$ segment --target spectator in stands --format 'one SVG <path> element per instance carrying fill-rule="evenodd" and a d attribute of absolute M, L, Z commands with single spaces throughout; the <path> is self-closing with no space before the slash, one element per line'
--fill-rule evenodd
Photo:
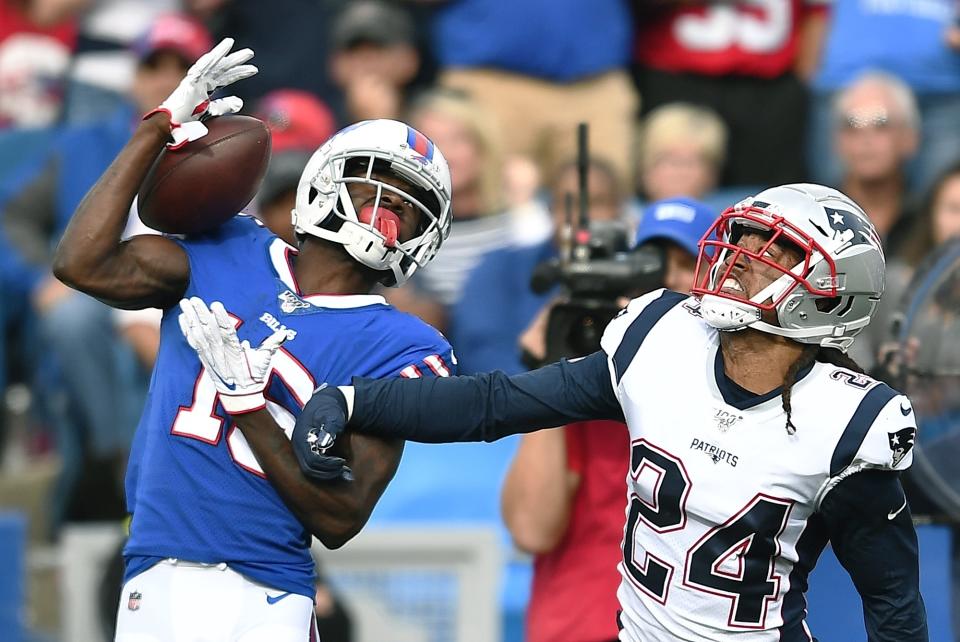
<path fill-rule="evenodd" d="M 643 121 L 639 137 L 637 183 L 641 198 L 648 203 L 669 198 L 686 197 L 703 200 L 718 210 L 736 199 L 736 195 L 726 192 L 715 193 L 724 167 L 727 142 L 727 128 L 717 114 L 708 108 L 684 103 L 665 104 L 650 112 Z"/>
<path fill-rule="evenodd" d="M 690 291 L 694 283 L 696 274 L 696 260 L 699 242 L 720 213 L 703 202 L 688 198 L 681 197 L 661 200 L 646 208 L 636 233 L 635 246 L 639 248 L 649 243 L 660 247 L 665 256 L 665 265 L 663 286 L 673 291 L 686 293 Z"/>
<path fill-rule="evenodd" d="M 901 80 L 883 73 L 875 72 L 863 75 L 838 94 L 834 106 L 834 142 L 843 173 L 839 188 L 863 207 L 881 236 L 888 261 L 895 256 L 913 221 L 906 177 L 907 164 L 916 153 L 919 139 L 919 115 L 912 92 Z"/>
<path fill-rule="evenodd" d="M 525 223 L 510 210 L 505 209 L 500 133 L 486 111 L 466 96 L 454 92 L 438 91 L 422 95 L 413 104 L 407 122 L 430 138 L 443 151 L 451 170 L 453 200 L 456 204 L 451 233 L 441 253 L 407 285 L 384 293 L 390 302 L 403 310 L 416 314 L 438 329 L 455 332 L 449 323 L 449 315 L 463 294 L 465 280 L 482 255 L 496 249 L 524 241 L 520 236 Z"/>
<path fill-rule="evenodd" d="M 265 95 L 278 88 L 294 88 L 307 91 L 323 100 L 334 112 L 340 125 L 352 122 L 346 100 L 332 76 L 331 61 L 335 53 L 337 40 L 334 31 L 338 16 L 355 4 L 362 4 L 357 0 L 327 0 L 306 2 L 302 0 L 271 0 L 268 5 L 261 0 L 182 0 L 192 12 L 205 17 L 216 38 L 231 37 L 256 52 L 259 73 L 239 85 L 233 91 L 249 105 L 253 105 Z"/>
<path fill-rule="evenodd" d="M 60 370 L 69 405 L 57 412 L 58 448 L 63 454 L 63 485 L 54 509 L 56 523 L 63 518 L 74 485 L 81 474 L 85 455 L 104 465 L 87 468 L 89 474 L 112 474 L 118 482 L 146 389 L 146 378 L 137 374 L 137 363 L 129 347 L 118 339 L 108 307 L 66 287 L 52 276 L 49 267 L 52 250 L 81 198 L 114 158 L 142 114 L 160 102 L 177 86 L 190 64 L 212 45 L 208 35 L 201 25 L 180 16 L 170 15 L 158 21 L 135 45 L 140 59 L 127 104 L 100 123 L 66 129 L 31 176 L 19 176 L 21 188 L 2 206 L 3 237 L 13 250 L 3 257 L 4 286 L 7 293 L 18 292 L 30 301 L 44 345 Z M 53 384 L 39 386 L 39 393 L 53 397 Z M 115 508 L 123 514 L 122 502 Z"/>
<path fill-rule="evenodd" d="M 165 20 L 161 17 L 178 11 L 181 3 L 176 0 L 52 0 L 36 3 L 55 7 L 61 11 L 79 14 L 79 31 L 78 46 L 70 66 L 66 91 L 65 122 L 72 125 L 98 121 L 121 106 L 125 101 L 135 76 L 139 55 L 134 46 L 135 41 L 158 20 L 157 29 L 181 29 L 182 22 Z"/>
<path fill-rule="evenodd" d="M 501 492 L 503 516 L 518 548 L 535 556 L 532 593 L 527 613 L 527 642 L 614 642 L 617 638 L 617 590 L 620 580 L 617 569 L 622 553 L 620 546 L 624 529 L 618 524 L 625 511 L 629 434 L 623 422 L 593 421 L 523 435 Z M 662 246 L 672 258 L 667 262 L 666 279 L 667 286 L 686 293 L 694 283 L 698 242 L 717 216 L 704 205 L 688 198 L 656 202 L 645 211 L 636 238 L 637 247 L 651 242 Z"/>
<path fill-rule="evenodd" d="M 924 207 L 914 225 L 911 235 L 904 244 L 900 259 L 902 263 L 914 269 L 935 250 L 949 241 L 960 237 L 960 162 L 956 162 L 944 170 L 933 183 L 927 194 Z"/>
<path fill-rule="evenodd" d="M 560 162 L 574 155 L 576 148 L 575 125 L 580 122 L 590 123 L 591 155 L 606 159 L 617 171 L 621 182 L 629 180 L 632 165 L 631 139 L 639 99 L 626 71 L 629 56 L 630 24 L 628 0 L 526 0 L 518 3 L 499 0 L 462 0 L 439 3 L 433 26 L 433 41 L 439 68 L 439 85 L 464 91 L 498 119 L 504 135 L 506 156 L 523 155 L 536 159 L 544 176 L 552 176 Z"/>
<path fill-rule="evenodd" d="M 397 119 L 403 111 L 408 88 L 417 77 L 420 66 L 420 56 L 416 46 L 416 33 L 412 19 L 402 8 L 379 0 L 357 0 L 348 4 L 333 24 L 331 36 L 333 50 L 330 59 L 331 77 L 343 93 L 347 120 L 351 122 L 370 119 L 385 118 Z"/>
<path fill-rule="evenodd" d="M 804 150 L 807 114 L 807 83 L 814 70 L 826 21 L 825 3 L 821 0 L 770 0 L 760 3 L 738 0 L 731 2 L 638 2 L 634 54 L 636 76 L 645 114 L 664 104 L 679 101 L 712 107 L 728 126 L 726 164 L 721 184 L 728 186 L 765 186 L 799 181 L 805 176 Z"/>
<path fill-rule="evenodd" d="M 924 197 L 924 205 L 908 239 L 904 244 L 900 257 L 888 263 L 884 295 L 877 308 L 877 322 L 882 324 L 879 331 L 871 331 L 875 322 L 871 323 L 856 340 L 868 342 L 879 355 L 875 376 L 891 383 L 900 380 L 891 372 L 897 370 L 897 357 L 909 358 L 909 343 L 906 354 L 897 355 L 892 320 L 917 293 L 908 287 L 916 271 L 929 266 L 929 259 L 935 251 L 960 238 L 960 162 L 954 162 L 936 178 Z M 923 359 L 929 368 L 930 362 L 942 364 L 956 363 L 957 341 L 949 342 L 951 323 L 955 332 L 958 309 L 954 300 L 947 320 L 931 314 L 927 321 L 938 326 L 932 333 L 936 339 L 933 343 L 938 355 L 937 359 Z M 904 477 L 904 488 L 914 515 L 942 515 L 943 507 L 926 492 L 929 477 L 912 471 Z M 953 630 L 960 631 L 960 526 L 953 524 L 950 535 L 952 540 L 949 557 L 944 563 L 949 564 L 950 600 Z M 927 412 L 919 425 L 921 430 L 927 425 L 925 421 L 939 422 Z M 915 327 L 910 335 L 923 338 L 924 333 Z M 912 346 L 920 355 L 923 348 L 922 343 Z M 939 492 L 935 490 L 931 494 L 936 497 Z"/>
<path fill-rule="evenodd" d="M 866 71 L 882 70 L 903 80 L 914 92 L 918 104 L 921 130 L 918 154 L 911 165 L 910 180 L 911 193 L 923 194 L 942 170 L 960 157 L 960 86 L 960 31 L 956 26 L 958 7 L 954 0 L 932 0 L 921 2 L 866 2 L 858 0 L 838 0 L 831 5 L 831 19 L 819 68 L 813 82 L 814 93 L 808 152 L 811 178 L 822 184 L 836 184 L 843 170 L 831 152 L 833 105 L 837 93 Z"/>
<path fill-rule="evenodd" d="M 498 370 L 514 374 L 526 370 L 521 361 L 520 336 L 555 293 L 535 294 L 530 287 L 531 277 L 537 265 L 558 255 L 565 219 L 565 202 L 567 195 L 577 194 L 578 177 L 576 161 L 568 161 L 561 166 L 551 185 L 551 208 L 554 220 L 554 233 L 552 237 L 536 245 L 500 248 L 485 254 L 471 271 L 463 288 L 465 295 L 453 308 L 451 342 L 457 352 L 461 372 L 466 374 Z M 603 160 L 594 158 L 590 162 L 588 184 L 590 217 L 592 222 L 619 222 L 628 227 L 625 195 L 615 170 Z"/>
<path fill-rule="evenodd" d="M 64 76 L 77 40 L 77 21 L 73 15 L 52 15 L 40 7 L 43 3 L 0 0 L 0 90 L 0 130 L 10 127 L 49 127 L 60 114 Z"/>
<path fill-rule="evenodd" d="M 291 222 L 291 212 L 295 203 L 296 191 L 300 176 L 310 157 L 335 131 L 333 115 L 327 106 L 315 96 L 300 90 L 282 89 L 270 93 L 260 101 L 256 115 L 269 126 L 272 136 L 272 152 L 269 166 L 256 199 L 259 218 L 277 235 L 293 246 L 297 246 Z"/>
<path fill-rule="evenodd" d="M 886 271 L 884 294 L 875 312 L 875 317 L 859 336 L 851 351 L 851 355 L 861 363 L 885 367 L 884 360 L 891 348 L 890 342 L 894 339 L 892 323 L 895 314 L 903 305 L 909 283 L 917 268 L 938 248 L 952 240 L 960 237 L 960 161 L 948 168 L 934 181 L 924 199 L 923 205 L 910 230 L 906 230 L 907 239 L 902 243 L 900 254 L 888 260 Z M 885 374 L 881 368 L 878 373 Z"/>

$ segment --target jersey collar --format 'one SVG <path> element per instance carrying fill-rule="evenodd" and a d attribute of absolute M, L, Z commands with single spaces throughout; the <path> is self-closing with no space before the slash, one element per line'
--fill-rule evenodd
<path fill-rule="evenodd" d="M 740 410 L 746 410 L 757 406 L 780 396 L 783 391 L 782 385 L 762 395 L 758 395 L 741 387 L 727 376 L 724 369 L 721 351 L 718 344 L 715 353 L 713 373 L 716 386 L 725 403 Z M 812 363 L 798 372 L 795 384 L 803 379 L 812 371 L 814 364 Z"/>
<path fill-rule="evenodd" d="M 388 305 L 383 296 L 370 294 L 340 295 L 319 294 L 313 295 L 303 295 L 294 275 L 291 258 L 297 254 L 297 250 L 279 238 L 274 238 L 269 247 L 269 253 L 271 264 L 278 278 L 293 292 L 301 299 L 317 307 L 337 309 L 357 308 L 373 305 Z"/>

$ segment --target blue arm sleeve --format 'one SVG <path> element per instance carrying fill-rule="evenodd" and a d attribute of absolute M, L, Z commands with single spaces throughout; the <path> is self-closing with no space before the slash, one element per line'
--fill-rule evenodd
<path fill-rule="evenodd" d="M 500 371 L 472 376 L 426 379 L 398 379 L 390 380 L 354 379 L 355 397 L 350 423 L 357 431 L 427 443 L 493 441 L 505 436 L 592 419 L 623 419 L 621 408 L 613 389 L 605 353 L 597 352 L 583 359 L 556 363 L 527 373 L 509 376 Z"/>
<path fill-rule="evenodd" d="M 833 549 L 838 559 L 850 575 L 862 599 L 865 623 L 869 642 L 926 642 L 928 638 L 925 608 L 919 588 L 918 544 L 909 509 L 904 507 L 905 497 L 898 474 L 890 471 L 866 470 L 855 474 L 842 481 L 826 496 L 820 510 L 829 530 Z"/>

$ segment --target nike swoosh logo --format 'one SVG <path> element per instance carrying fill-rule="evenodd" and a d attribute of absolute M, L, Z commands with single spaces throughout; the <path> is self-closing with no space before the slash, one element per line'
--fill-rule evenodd
<path fill-rule="evenodd" d="M 903 505 L 895 511 L 888 513 L 887 518 L 888 520 L 892 520 L 901 512 L 902 512 L 907 505 L 907 501 L 905 498 Z"/>
<path fill-rule="evenodd" d="M 286 592 L 271 598 L 270 594 L 266 596 L 266 600 L 268 604 L 272 605 L 287 597 L 292 594 L 290 592 Z"/>
<path fill-rule="evenodd" d="M 908 404 L 904 402 L 901 402 L 900 406 L 900 410 L 903 416 L 909 416 L 910 412 L 912 411 L 912 407 Z"/>

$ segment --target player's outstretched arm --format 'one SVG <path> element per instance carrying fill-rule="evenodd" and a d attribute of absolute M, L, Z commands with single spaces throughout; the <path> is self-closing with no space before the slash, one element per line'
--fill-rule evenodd
<path fill-rule="evenodd" d="M 256 73 L 256 68 L 244 63 L 253 55 L 249 49 L 228 55 L 234 41 L 226 39 L 193 65 L 180 85 L 162 105 L 147 115 L 127 144 L 79 205 L 64 234 L 54 256 L 53 269 L 55 276 L 68 285 L 116 307 L 133 309 L 148 307 L 166 308 L 176 304 L 185 291 L 189 280 L 189 264 L 186 254 L 174 241 L 158 236 L 137 236 L 125 242 L 121 241 L 131 206 L 141 184 L 155 160 L 167 144 L 180 145 L 203 135 L 207 130 L 200 120 L 206 114 L 215 115 L 238 111 L 243 103 L 234 97 L 209 102 L 209 96 L 215 89 Z"/>
<path fill-rule="evenodd" d="M 861 597 L 869 642 L 928 642 L 928 636 L 925 609 L 919 587 L 918 543 L 909 508 L 897 472 L 884 470 L 866 470 L 854 474 L 840 482 L 824 499 L 820 511 L 828 530 L 833 549 L 838 559 L 850 575 Z"/>
<path fill-rule="evenodd" d="M 308 475 L 319 477 L 331 463 L 324 449 L 332 445 L 348 425 L 356 431 L 383 437 L 430 443 L 493 441 L 505 436 L 592 419 L 622 419 L 622 411 L 612 385 L 605 353 L 598 352 L 582 359 L 565 361 L 511 377 L 500 371 L 478 375 L 424 379 L 375 380 L 356 378 L 352 387 L 318 389 L 298 418 L 291 440 L 301 467 Z"/>

